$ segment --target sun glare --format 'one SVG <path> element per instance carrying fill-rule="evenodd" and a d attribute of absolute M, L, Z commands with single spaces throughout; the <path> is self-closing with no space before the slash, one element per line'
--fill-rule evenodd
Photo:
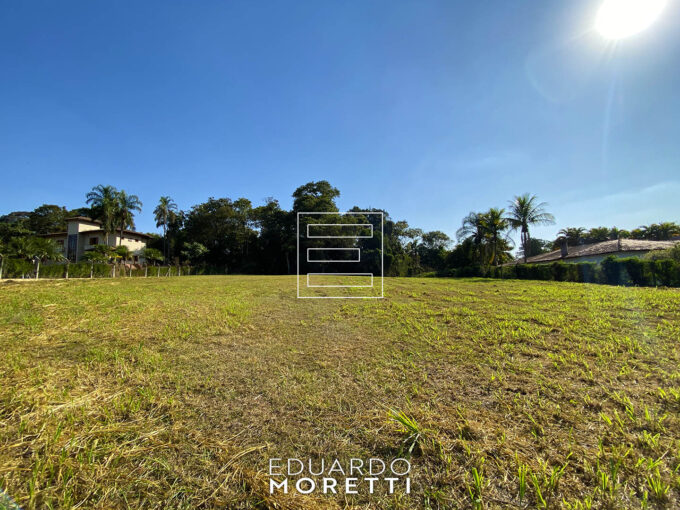
<path fill-rule="evenodd" d="M 637 33 L 647 28 L 657 19 L 665 7 L 667 0 L 605 0 L 597 13 L 596 28 L 603 37 L 610 39 L 620 39 Z"/>

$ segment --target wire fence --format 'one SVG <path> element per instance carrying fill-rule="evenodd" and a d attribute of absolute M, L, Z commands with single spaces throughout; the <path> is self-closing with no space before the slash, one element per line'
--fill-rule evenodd
<path fill-rule="evenodd" d="M 158 265 L 160 266 L 134 264 L 89 262 L 36 264 L 32 262 L 20 259 L 3 259 L 0 268 L 0 279 L 33 279 L 108 278 L 143 277 L 155 277 L 186 276 L 192 274 L 192 267 L 187 265 Z"/>

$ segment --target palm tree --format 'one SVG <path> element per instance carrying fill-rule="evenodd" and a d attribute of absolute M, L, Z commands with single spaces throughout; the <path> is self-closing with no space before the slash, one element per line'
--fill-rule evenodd
<path fill-rule="evenodd" d="M 134 211 L 141 212 L 142 203 L 137 195 L 129 195 L 123 190 L 122 190 L 116 194 L 117 202 L 116 218 L 120 229 L 119 247 L 122 245 L 123 235 L 124 229 L 127 227 L 134 228 Z"/>
<path fill-rule="evenodd" d="M 154 212 L 156 223 L 156 227 L 163 226 L 163 256 L 166 260 L 168 256 L 167 249 L 167 226 L 171 215 L 177 211 L 177 205 L 170 196 L 160 196 L 159 203 Z"/>
<path fill-rule="evenodd" d="M 541 225 L 554 224 L 554 216 L 544 210 L 548 203 L 542 202 L 538 203 L 538 196 L 527 193 L 515 197 L 510 203 L 509 214 L 507 218 L 512 229 L 515 230 L 519 229 L 521 233 L 521 245 L 523 252 L 525 263 L 529 252 L 530 238 L 529 227 L 533 225 Z"/>
<path fill-rule="evenodd" d="M 675 235 L 680 233 L 680 226 L 672 222 L 665 222 L 660 224 L 652 224 L 648 226 L 643 225 L 639 227 L 641 234 L 641 238 L 653 240 L 669 240 Z"/>
<path fill-rule="evenodd" d="M 115 232 L 117 209 L 118 211 L 118 192 L 116 188 L 110 185 L 99 185 L 94 187 L 86 196 L 86 202 L 92 205 L 93 215 L 96 219 L 102 220 L 102 225 L 106 235 L 106 244 L 109 245 L 109 235 Z"/>
<path fill-rule="evenodd" d="M 508 219 L 504 215 L 506 210 L 497 208 L 492 208 L 482 215 L 482 225 L 485 236 L 491 252 L 489 264 L 499 265 L 499 247 L 503 251 L 508 246 L 509 240 L 507 233 L 510 224 Z"/>
<path fill-rule="evenodd" d="M 565 237 L 569 246 L 579 245 L 586 231 L 585 228 L 579 227 L 570 227 L 568 228 L 564 228 L 557 232 L 558 237 Z M 559 238 L 557 242 L 556 240 L 556 245 L 559 245 Z"/>
<path fill-rule="evenodd" d="M 485 238 L 484 226 L 482 213 L 471 212 L 462 220 L 462 226 L 457 230 L 456 235 L 459 241 L 462 239 L 469 239 L 472 241 L 475 251 L 481 262 L 482 252 L 481 248 Z"/>
<path fill-rule="evenodd" d="M 90 261 L 91 265 L 90 272 L 90 278 L 94 278 L 94 264 L 98 262 L 105 263 L 109 261 L 112 255 L 113 248 L 106 245 L 96 245 L 92 249 L 85 252 L 83 256 L 84 260 Z"/>
<path fill-rule="evenodd" d="M 609 240 L 610 234 L 610 229 L 606 227 L 593 227 L 586 233 L 585 240 L 585 244 L 596 243 L 601 242 Z"/>
<path fill-rule="evenodd" d="M 36 265 L 36 273 L 35 278 L 39 279 L 40 263 L 49 260 L 63 260 L 63 257 L 61 249 L 54 241 L 47 239 L 38 237 L 29 240 L 29 248 L 31 256 Z"/>
<path fill-rule="evenodd" d="M 31 241 L 30 237 L 16 237 L 11 240 L 9 248 L 10 253 L 15 257 L 22 259 L 29 260 L 33 257 Z"/>

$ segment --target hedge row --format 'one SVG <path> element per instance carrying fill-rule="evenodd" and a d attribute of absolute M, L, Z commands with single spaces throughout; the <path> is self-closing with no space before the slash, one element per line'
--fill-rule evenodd
<path fill-rule="evenodd" d="M 118 265 L 115 271 L 116 277 L 130 276 L 143 278 L 147 273 L 149 277 L 187 275 L 191 272 L 189 267 L 165 266 L 149 266 L 148 271 L 144 268 L 126 269 L 124 275 L 122 266 Z M 103 278 L 112 277 L 113 271 L 113 264 L 95 263 L 93 267 L 89 261 L 68 264 L 68 278 L 89 278 L 91 275 L 96 278 Z M 25 260 L 17 259 L 5 259 L 3 263 L 2 278 L 33 278 L 35 274 L 35 267 L 33 263 Z M 40 264 L 39 278 L 64 278 L 66 274 L 66 264 Z"/>
<path fill-rule="evenodd" d="M 483 268 L 484 267 L 465 267 L 452 270 L 446 275 L 461 277 L 484 277 L 514 279 L 541 280 L 608 284 L 613 285 L 655 286 L 680 287 L 680 262 L 672 259 L 656 260 L 646 260 L 633 257 L 629 258 L 617 258 L 609 255 L 601 264 L 591 262 L 573 263 L 556 262 L 549 264 L 520 264 L 512 266 Z"/>

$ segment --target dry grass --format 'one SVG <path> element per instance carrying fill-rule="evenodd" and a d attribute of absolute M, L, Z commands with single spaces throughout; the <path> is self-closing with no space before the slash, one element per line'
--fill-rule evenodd
<path fill-rule="evenodd" d="M 295 300 L 295 279 L 288 277 L 188 277 L 184 278 L 38 282 L 32 285 L 0 283 L 0 485 L 24 508 L 440 508 L 648 508 L 680 506 L 680 293 L 675 290 L 635 289 L 574 284 L 483 280 L 387 279 L 385 285 L 386 300 Z M 401 454 L 412 456 L 412 493 L 328 497 L 268 494 L 268 458 L 392 458 Z"/>

